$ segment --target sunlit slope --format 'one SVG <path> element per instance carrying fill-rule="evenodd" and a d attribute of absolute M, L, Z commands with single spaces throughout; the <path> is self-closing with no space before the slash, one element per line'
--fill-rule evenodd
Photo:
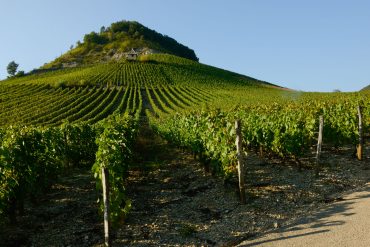
<path fill-rule="evenodd" d="M 22 77 L 5 80 L 1 82 L 3 85 L 16 84 L 48 84 L 54 86 L 58 86 L 62 85 L 69 86 L 84 86 L 88 85 L 97 86 L 152 86 L 165 85 L 188 86 L 238 86 L 269 87 L 275 85 L 249 77 L 221 69 L 196 62 L 188 59 L 166 54 L 153 54 L 141 57 L 136 61 L 128 61 L 124 60 L 117 62 L 112 62 L 96 65 L 74 68 L 55 70 L 47 70 L 41 71 Z"/>
<path fill-rule="evenodd" d="M 276 100 L 282 98 L 291 97 L 294 93 L 274 85 L 232 72 L 199 63 L 188 59 L 166 54 L 152 54 L 146 56 L 142 56 L 136 61 L 125 61 L 113 62 L 76 68 L 52 70 L 43 70 L 20 77 L 11 78 L 0 82 L 0 126 L 17 125 L 15 124 L 29 125 L 57 126 L 65 122 L 76 123 L 80 122 L 95 123 L 114 113 L 134 113 L 138 111 L 143 114 L 148 111 L 158 116 L 175 114 L 179 112 L 208 107 L 217 107 L 229 109 L 237 105 L 255 104 L 272 98 Z"/>
<path fill-rule="evenodd" d="M 218 98 L 216 94 L 197 87 L 173 86 L 147 86 L 143 87 L 129 86 L 125 87 L 121 86 L 112 87 L 94 86 L 64 87 L 54 87 L 47 84 L 18 84 L 14 85 L 0 85 L 0 126 L 21 125 L 30 125 L 57 126 L 66 122 L 73 123 L 80 123 L 84 122 L 90 124 L 96 123 L 114 113 L 119 113 L 134 114 L 138 112 L 143 115 L 147 110 L 157 115 L 170 114 L 200 108 Z"/>

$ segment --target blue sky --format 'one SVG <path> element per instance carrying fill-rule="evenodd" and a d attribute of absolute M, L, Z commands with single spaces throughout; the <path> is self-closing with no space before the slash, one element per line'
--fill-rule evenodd
<path fill-rule="evenodd" d="M 108 26 L 113 22 L 124 20 L 135 20 L 150 28 L 174 38 L 194 50 L 202 63 L 226 69 L 297 90 L 312 91 L 332 91 L 336 89 L 344 91 L 356 91 L 370 84 L 370 1 L 314 0 L 307 1 L 287 0 L 197 0 L 176 1 L 170 0 L 137 0 L 133 1 L 119 0 L 100 1 L 96 0 L 65 0 L 61 1 L 41 0 L 0 0 L 0 28 L 1 32 L 0 59 L 0 79 L 7 76 L 6 65 L 13 60 L 20 64 L 19 70 L 28 71 L 52 60 L 66 51 L 78 40 L 82 40 L 84 34 L 99 30 L 101 26 Z"/>

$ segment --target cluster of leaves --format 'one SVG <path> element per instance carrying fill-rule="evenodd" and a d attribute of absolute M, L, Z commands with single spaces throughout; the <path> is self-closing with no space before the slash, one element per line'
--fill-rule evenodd
<path fill-rule="evenodd" d="M 111 221 L 115 224 L 121 220 L 127 214 L 131 207 L 131 201 L 126 195 L 126 179 L 128 175 L 129 166 L 132 155 L 132 147 L 137 134 L 138 124 L 138 114 L 135 118 L 129 115 L 122 115 L 115 114 L 99 123 L 100 134 L 96 139 L 96 143 L 98 147 L 96 154 L 96 160 L 92 168 L 94 176 L 97 180 L 97 189 L 102 190 L 102 169 L 107 168 L 109 173 L 110 207 L 110 215 Z M 103 211 L 104 207 L 103 201 L 101 199 L 100 202 L 101 211 Z"/>
<path fill-rule="evenodd" d="M 231 174 L 236 164 L 235 130 L 233 122 L 229 121 L 230 116 L 226 113 L 219 110 L 210 111 L 192 112 L 186 114 L 177 114 L 171 117 L 159 119 L 151 118 L 151 124 L 154 130 L 168 140 L 182 147 L 188 148 L 193 152 L 198 155 L 207 166 L 210 165 L 214 173 L 227 176 Z"/>
<path fill-rule="evenodd" d="M 318 116 L 316 111 L 309 114 L 297 105 L 293 104 L 288 104 L 284 106 L 276 104 L 266 106 L 248 107 L 242 110 L 236 112 L 236 117 L 242 120 L 243 127 L 242 130 L 244 139 L 247 145 L 251 148 L 262 149 L 268 152 L 271 152 L 282 157 L 296 158 L 302 155 L 310 146 L 314 139 L 318 124 Z"/>
<path fill-rule="evenodd" d="M 13 221 L 17 210 L 21 213 L 23 206 L 24 200 L 27 196 L 34 199 L 54 182 L 57 175 L 61 170 L 72 164 L 91 163 L 93 158 L 90 153 L 96 153 L 95 138 L 95 133 L 90 125 L 66 125 L 58 128 L 15 127 L 11 126 L 5 130 L 1 130 L 0 163 L 0 214 L 7 213 Z"/>
<path fill-rule="evenodd" d="M 61 128 L 54 128 L 60 130 L 63 135 L 63 156 L 64 167 L 73 166 L 86 166 L 90 165 L 94 162 L 95 158 L 95 154 L 98 147 L 94 141 L 96 137 L 96 129 L 94 126 L 83 123 L 77 124 L 64 124 L 59 127 Z"/>
<path fill-rule="evenodd" d="M 7 66 L 7 71 L 9 75 L 9 77 L 13 77 L 15 76 L 20 77 L 25 75 L 25 72 L 23 71 L 18 71 L 17 73 L 17 71 L 19 64 L 18 65 L 15 61 L 11 61 Z"/>

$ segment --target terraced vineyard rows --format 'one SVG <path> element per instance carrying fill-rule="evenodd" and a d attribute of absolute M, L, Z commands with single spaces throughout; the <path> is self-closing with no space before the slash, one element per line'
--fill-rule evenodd
<path fill-rule="evenodd" d="M 117 86 L 122 86 L 126 87 L 137 86 L 143 87 L 148 86 L 166 86 L 170 85 L 183 86 L 223 86 L 231 87 L 243 85 L 254 86 L 259 88 L 264 87 L 269 87 L 270 85 L 252 78 L 195 62 L 190 60 L 169 55 L 159 54 L 154 54 L 149 56 L 144 57 L 139 61 L 130 62 L 123 60 L 120 61 L 82 67 L 51 71 L 37 71 L 27 76 L 23 77 L 13 78 L 3 82 L 6 84 L 45 84 L 56 85 L 79 86 L 106 86 L 110 87 Z"/>
<path fill-rule="evenodd" d="M 157 115 L 160 115 L 182 111 L 207 102 L 215 96 L 208 95 L 201 89 L 171 86 L 156 87 L 152 86 L 140 87 L 136 86 L 122 87 L 63 87 L 56 88 L 45 85 L 28 85 L 6 86 L 0 87 L 0 126 L 19 124 L 33 125 L 57 126 L 66 121 L 71 122 L 86 122 L 90 124 L 98 122 L 113 113 L 133 113 L 138 110 L 142 110 L 142 105 L 151 112 Z"/>

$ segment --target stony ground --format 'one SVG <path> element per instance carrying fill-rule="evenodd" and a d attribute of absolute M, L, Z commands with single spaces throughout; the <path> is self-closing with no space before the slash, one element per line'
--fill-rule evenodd
<path fill-rule="evenodd" d="M 143 157 L 139 163 L 143 165 L 131 173 L 128 188 L 134 207 L 123 226 L 118 230 L 115 242 L 115 246 L 234 246 L 242 241 L 259 235 L 266 231 L 287 225 L 299 218 L 310 213 L 318 208 L 342 199 L 342 193 L 361 187 L 370 180 L 370 158 L 368 154 L 365 161 L 359 162 L 354 159 L 350 148 L 345 148 L 338 150 L 324 150 L 322 157 L 322 163 L 319 169 L 310 165 L 313 161 L 305 158 L 300 166 L 294 163 L 283 163 L 278 160 L 270 160 L 269 162 L 251 153 L 248 159 L 247 186 L 248 201 L 247 205 L 241 205 L 238 200 L 237 181 L 225 184 L 221 178 L 215 178 L 208 174 L 204 174 L 202 165 L 193 159 L 189 153 L 176 149 L 154 136 L 149 140 L 141 140 L 141 147 L 149 156 Z"/>
<path fill-rule="evenodd" d="M 226 183 L 221 179 L 204 173 L 202 166 L 189 152 L 177 149 L 164 141 L 147 129 L 143 129 L 136 147 L 135 165 L 131 170 L 127 186 L 129 196 L 133 202 L 133 209 L 123 224 L 114 233 L 114 246 L 235 246 L 244 240 L 252 238 L 272 229 L 280 228 L 332 202 L 341 200 L 342 194 L 360 187 L 370 180 L 370 150 L 367 145 L 365 159 L 361 162 L 355 160 L 349 147 L 336 150 L 324 149 L 322 163 L 319 169 L 313 167 L 311 158 L 303 159 L 301 166 L 292 162 L 261 158 L 253 153 L 249 155 L 247 163 L 247 188 L 248 202 L 245 206 L 238 202 L 236 179 Z M 12 226 L 0 224 L 0 244 L 6 246 L 101 246 L 103 242 L 102 224 L 97 211 L 95 184 L 89 169 L 77 169 L 63 176 L 41 200 L 37 205 L 27 205 L 25 217 L 19 218 L 19 224 Z M 313 157 L 314 153 L 307 156 Z"/>
<path fill-rule="evenodd" d="M 85 168 L 71 170 L 66 175 L 62 175 L 58 181 L 53 185 L 50 191 L 39 199 L 36 204 L 27 203 L 25 206 L 25 213 L 23 217 L 18 217 L 18 223 L 14 226 L 0 224 L 0 246 L 71 246 L 91 246 L 102 241 L 101 237 L 103 233 L 102 226 L 99 216 L 96 202 L 97 196 L 95 189 L 95 183 L 89 168 Z"/>

